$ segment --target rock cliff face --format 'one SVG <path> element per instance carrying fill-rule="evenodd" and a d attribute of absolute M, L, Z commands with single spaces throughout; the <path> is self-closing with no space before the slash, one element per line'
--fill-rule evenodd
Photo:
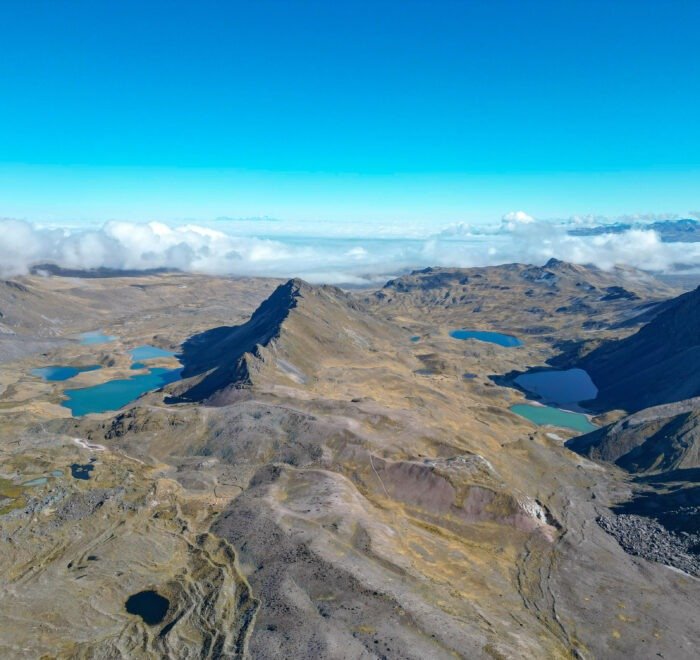
<path fill-rule="evenodd" d="M 616 341 L 606 342 L 583 358 L 577 365 L 587 371 L 599 389 L 598 395 L 592 406 L 601 409 L 619 408 L 632 412 L 653 406 L 688 399 L 700 395 L 700 288 L 680 296 L 661 313 L 632 336 Z"/>

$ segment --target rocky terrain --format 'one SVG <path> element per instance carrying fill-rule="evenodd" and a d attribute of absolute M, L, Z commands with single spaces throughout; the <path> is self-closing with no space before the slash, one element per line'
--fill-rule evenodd
<path fill-rule="evenodd" d="M 620 514 L 613 517 L 600 516 L 597 520 L 598 524 L 616 539 L 625 550 L 631 554 L 640 556 L 651 561 L 660 562 L 676 568 L 690 574 L 700 577 L 700 560 L 695 549 L 700 543 L 700 534 L 685 533 L 681 536 L 673 534 L 665 527 L 657 521 L 646 516 L 640 516 L 628 514 Z"/>
<path fill-rule="evenodd" d="M 700 433 L 700 399 L 696 398 L 642 410 L 591 433 L 571 439 L 566 444 L 572 450 L 596 460 L 613 463 L 634 476 L 634 494 L 629 500 L 622 502 L 613 508 L 619 515 L 598 518 L 600 525 L 615 537 L 627 552 L 670 565 L 700 577 L 700 489 L 697 484 L 700 473 L 699 449 Z"/>
<path fill-rule="evenodd" d="M 695 621 L 700 599 L 692 535 L 684 536 L 687 563 L 678 563 L 653 520 L 669 532 L 669 521 L 628 509 L 644 494 L 672 499 L 679 470 L 689 469 L 694 455 L 677 443 L 664 473 L 639 473 L 639 483 L 613 463 L 659 433 L 641 424 L 645 437 L 630 439 L 624 422 L 605 453 L 580 455 L 563 446 L 576 432 L 534 424 L 509 409 L 525 397 L 505 376 L 541 366 L 585 340 L 591 353 L 612 340 L 625 340 L 662 317 L 679 290 L 630 268 L 607 272 L 551 261 L 543 267 L 519 265 L 480 269 L 430 269 L 395 279 L 378 291 L 349 292 L 299 281 L 235 280 L 171 273 L 126 277 L 29 276 L 1 286 L 0 303 L 5 331 L 0 368 L 0 497 L 0 573 L 4 592 L 0 652 L 6 657 L 595 658 L 692 658 L 700 641 Z M 64 383 L 42 381 L 30 369 L 51 364 L 100 364 L 103 368 L 74 376 L 70 387 L 91 385 L 129 375 L 128 349 L 141 343 L 178 350 L 183 379 L 141 397 L 121 410 L 75 417 L 61 404 Z M 130 596 L 151 590 L 168 600 L 164 618 L 153 624 L 125 609 Z M 517 348 L 451 338 L 450 330 L 463 327 L 512 333 L 524 342 Z M 79 333 L 100 328 L 118 339 L 91 347 L 75 340 Z M 621 526 L 656 540 L 656 553 L 638 552 Z M 624 414 L 605 409 L 596 421 L 613 423 Z M 92 465 L 88 479 L 75 476 L 74 466 Z M 669 412 L 688 418 L 693 418 L 692 408 Z M 670 513 L 686 505 L 666 499 Z"/>

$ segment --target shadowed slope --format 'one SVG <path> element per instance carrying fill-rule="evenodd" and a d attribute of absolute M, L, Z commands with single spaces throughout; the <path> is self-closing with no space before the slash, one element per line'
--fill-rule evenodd
<path fill-rule="evenodd" d="M 586 370 L 600 389 L 594 404 L 598 409 L 621 408 L 630 411 L 636 411 L 652 406 L 691 398 L 700 395 L 700 289 L 681 295 L 657 317 L 628 338 L 604 344 L 587 355 L 577 365 Z"/>

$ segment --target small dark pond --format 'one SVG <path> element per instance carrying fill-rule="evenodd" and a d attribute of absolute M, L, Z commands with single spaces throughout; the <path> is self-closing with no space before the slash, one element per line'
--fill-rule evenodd
<path fill-rule="evenodd" d="M 140 616 L 147 625 L 154 625 L 162 622 L 166 615 L 170 605 L 169 600 L 152 590 L 147 590 L 135 594 L 129 597 L 125 603 L 125 607 L 128 613 Z"/>
<path fill-rule="evenodd" d="M 412 336 L 410 339 L 411 342 L 418 342 L 420 340 L 420 336 Z"/>
<path fill-rule="evenodd" d="M 90 463 L 84 464 L 79 464 L 75 463 L 70 465 L 71 473 L 72 477 L 76 479 L 83 480 L 90 480 L 90 474 L 94 469 L 94 465 Z"/>
<path fill-rule="evenodd" d="M 57 365 L 40 368 L 32 369 L 32 375 L 38 376 L 47 381 L 63 381 L 72 378 L 80 373 L 92 371 L 100 369 L 100 365 L 90 365 L 82 367 L 66 366 Z"/>
<path fill-rule="evenodd" d="M 521 346 L 522 342 L 515 336 L 494 332 L 463 329 L 458 329 L 449 333 L 452 338 L 463 340 L 467 340 L 472 339 L 484 342 L 493 343 L 505 347 L 514 347 Z"/>

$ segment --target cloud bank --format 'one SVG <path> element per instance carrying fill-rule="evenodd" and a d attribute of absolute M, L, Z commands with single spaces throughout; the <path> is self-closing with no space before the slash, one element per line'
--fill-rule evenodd
<path fill-rule="evenodd" d="M 500 224 L 489 227 L 457 224 L 418 236 L 358 237 L 344 235 L 321 237 L 305 234 L 262 236 L 237 234 L 235 227 L 206 226 L 199 224 L 169 225 L 153 222 L 144 224 L 113 221 L 96 228 L 47 228 L 22 220 L 0 218 L 0 276 L 7 278 L 28 273 L 33 265 L 52 263 L 65 268 L 88 269 L 102 267 L 121 269 L 173 268 L 196 273 L 284 277 L 299 276 L 314 282 L 358 284 L 379 281 L 408 269 L 429 266 L 479 266 L 513 262 L 542 263 L 552 257 L 579 264 L 594 264 L 605 269 L 621 264 L 657 271 L 669 271 L 681 265 L 700 270 L 700 243 L 663 243 L 655 231 L 632 229 L 623 233 L 573 237 L 566 232 L 573 222 L 540 221 L 521 211 L 505 214 Z"/>

